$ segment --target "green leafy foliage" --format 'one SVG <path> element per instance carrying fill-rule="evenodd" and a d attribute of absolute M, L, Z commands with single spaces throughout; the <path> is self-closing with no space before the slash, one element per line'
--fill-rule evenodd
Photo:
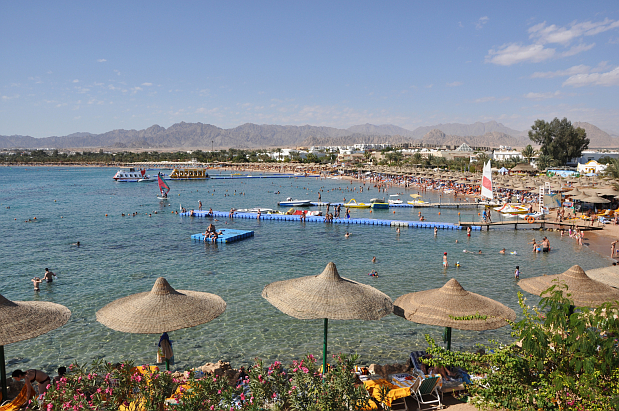
<path fill-rule="evenodd" d="M 582 151 L 588 148 L 589 140 L 586 136 L 585 130 L 581 128 L 574 128 L 571 123 L 565 118 L 561 120 L 556 118 L 549 122 L 537 119 L 528 134 L 531 140 L 541 145 L 541 153 L 549 156 L 561 166 L 565 165 L 569 160 L 577 158 L 581 156 Z"/>
<path fill-rule="evenodd" d="M 505 347 L 494 343 L 476 353 L 450 352 L 436 345 L 431 338 L 426 337 L 433 358 L 427 361 L 432 365 L 457 366 L 480 376 L 469 388 L 473 403 L 481 408 L 496 408 L 510 410 L 608 410 L 619 408 L 619 361 L 617 336 L 619 336 L 619 311 L 608 303 L 594 309 L 584 308 L 574 309 L 571 301 L 562 295 L 567 286 L 557 284 L 545 291 L 538 307 L 529 307 L 519 292 L 519 301 L 523 314 L 523 320 L 512 324 L 512 334 L 519 342 Z"/>

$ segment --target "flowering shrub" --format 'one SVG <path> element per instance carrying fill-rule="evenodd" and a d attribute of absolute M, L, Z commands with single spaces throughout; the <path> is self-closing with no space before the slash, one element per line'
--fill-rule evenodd
<path fill-rule="evenodd" d="M 132 411 L 140 409 L 147 411 L 231 411 L 240 410 L 255 411 L 267 409 L 273 410 L 336 411 L 360 410 L 368 405 L 368 394 L 362 385 L 356 386 L 353 370 L 357 356 L 334 356 L 334 363 L 323 377 L 316 360 L 311 354 L 299 361 L 294 361 L 287 371 L 279 361 L 267 367 L 257 359 L 244 380 L 231 384 L 227 378 L 210 375 L 196 380 L 192 372 L 186 382 L 173 379 L 171 373 L 159 370 L 155 367 L 143 367 L 142 372 L 130 364 L 113 365 L 103 362 L 95 362 L 90 368 L 73 365 L 68 375 L 49 389 L 44 399 L 45 411 L 111 410 Z"/>
<path fill-rule="evenodd" d="M 77 411 L 81 409 L 90 410 L 106 410 L 117 409 L 121 406 L 136 410 L 135 404 L 141 404 L 146 411 L 158 411 L 163 409 L 163 403 L 173 390 L 175 384 L 170 373 L 160 371 L 155 367 L 143 374 L 130 363 L 118 364 L 114 365 L 103 361 L 95 361 L 89 368 L 74 364 L 70 366 L 68 374 L 52 385 L 45 395 L 43 402 L 43 408 L 48 411 L 58 411 L 62 410 Z"/>
<path fill-rule="evenodd" d="M 109 408 L 116 408 L 128 400 L 137 386 L 131 372 L 132 364 L 122 364 L 116 367 L 105 362 L 95 361 L 90 368 L 74 364 L 69 367 L 69 373 L 57 382 L 51 384 L 44 398 L 44 406 L 46 410 L 71 410 L 75 411 L 82 409 L 105 410 Z"/>
<path fill-rule="evenodd" d="M 558 284 L 543 293 L 539 308 L 527 306 L 524 297 L 519 293 L 519 302 L 525 317 L 520 321 L 512 324 L 512 334 L 520 343 L 507 346 L 494 345 L 488 352 L 483 354 L 451 352 L 437 346 L 432 339 L 426 336 L 430 346 L 427 351 L 434 356 L 428 362 L 434 365 L 459 366 L 471 373 L 483 375 L 482 379 L 475 382 L 469 388 L 473 403 L 480 408 L 493 408 L 511 410 L 601 410 L 619 409 L 619 355 L 617 338 L 619 334 L 619 312 L 608 303 L 593 310 L 586 308 L 575 309 L 568 298 L 564 298 Z"/>

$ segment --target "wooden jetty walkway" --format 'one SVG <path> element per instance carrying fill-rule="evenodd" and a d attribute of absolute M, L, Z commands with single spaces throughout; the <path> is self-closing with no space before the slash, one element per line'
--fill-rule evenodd
<path fill-rule="evenodd" d="M 496 227 L 500 228 L 513 226 L 514 229 L 518 229 L 519 225 L 523 229 L 545 229 L 549 227 L 555 229 L 573 229 L 577 228 L 583 231 L 593 231 L 602 230 L 604 226 L 591 226 L 589 222 L 581 220 L 582 221 L 572 221 L 556 222 L 548 220 L 535 220 L 531 223 L 529 223 L 525 220 L 519 219 L 514 220 L 493 222 L 460 222 L 459 225 L 463 227 L 486 227 L 487 232 L 492 227 Z"/>

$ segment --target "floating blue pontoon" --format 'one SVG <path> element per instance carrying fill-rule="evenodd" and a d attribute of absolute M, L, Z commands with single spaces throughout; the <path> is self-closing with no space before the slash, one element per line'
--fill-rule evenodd
<path fill-rule="evenodd" d="M 218 236 L 215 242 L 220 243 L 229 243 L 239 241 L 244 239 L 249 238 L 254 236 L 254 231 L 231 229 L 221 229 L 222 234 Z M 205 242 L 205 237 L 204 233 L 200 233 L 191 235 L 192 240 L 201 242 Z M 213 242 L 213 239 L 207 239 L 206 242 Z"/>

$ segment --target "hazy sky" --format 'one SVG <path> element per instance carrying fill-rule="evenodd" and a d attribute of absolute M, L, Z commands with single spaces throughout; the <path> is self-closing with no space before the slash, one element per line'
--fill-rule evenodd
<path fill-rule="evenodd" d="M 115 129 L 141 129 L 156 124 L 166 127 L 178 122 L 203 122 L 229 129 L 244 123 L 292 125 L 319 125 L 343 128 L 358 124 L 392 124 L 407 128 L 452 122 L 466 123 L 495 120 L 518 130 L 528 129 L 536 118 L 566 117 L 572 121 L 588 121 L 610 132 L 619 133 L 619 1 L 469 1 L 221 1 L 4 1 L 0 2 L 0 135 L 20 134 L 41 137 L 82 132 L 99 133 Z"/>

